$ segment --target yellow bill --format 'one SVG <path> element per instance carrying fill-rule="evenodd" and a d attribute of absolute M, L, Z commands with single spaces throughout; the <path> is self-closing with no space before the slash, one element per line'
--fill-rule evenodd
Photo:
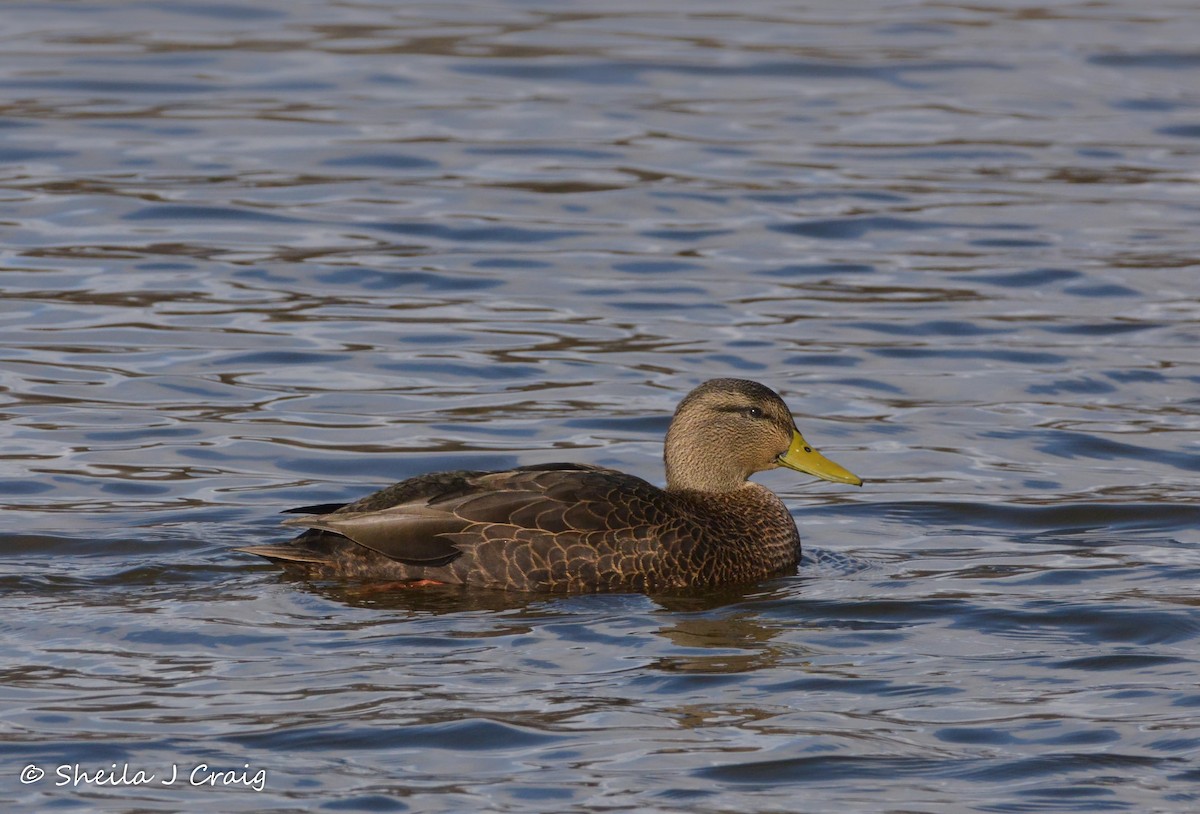
<path fill-rule="evenodd" d="M 791 443 L 788 450 L 778 458 L 778 463 L 782 466 L 820 478 L 824 480 L 861 486 L 864 481 L 843 467 L 822 455 L 807 443 L 799 431 L 794 430 Z"/>

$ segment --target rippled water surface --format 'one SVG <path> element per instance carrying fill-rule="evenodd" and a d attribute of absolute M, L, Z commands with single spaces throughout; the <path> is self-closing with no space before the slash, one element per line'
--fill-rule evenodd
<path fill-rule="evenodd" d="M 1200 11 L 1193 2 L 641 2 L 37 1 L 0 8 L 0 753 L 0 807 L 7 811 L 822 812 L 1193 812 L 1200 806 L 1200 488 Z M 473 595 L 294 580 L 232 546 L 285 539 L 279 509 L 347 498 L 424 470 L 569 460 L 615 466 L 661 483 L 661 439 L 677 399 L 701 379 L 733 375 L 760 379 L 784 393 L 812 442 L 869 481 L 861 491 L 773 472 L 759 477 L 793 507 L 807 550 L 796 576 L 724 593 L 674 597 Z"/>

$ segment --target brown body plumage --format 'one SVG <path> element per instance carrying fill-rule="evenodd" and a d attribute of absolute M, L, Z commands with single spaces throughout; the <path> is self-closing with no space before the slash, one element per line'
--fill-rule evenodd
<path fill-rule="evenodd" d="M 660 591 L 752 582 L 794 571 L 799 561 L 800 539 L 788 509 L 771 491 L 746 479 L 752 473 L 781 465 L 840 482 L 860 484 L 861 480 L 806 446 L 780 396 L 762 385 L 745 380 L 717 379 L 697 387 L 679 404 L 665 446 L 667 489 L 660 489 L 637 477 L 614 470 L 575 464 L 546 464 L 496 472 L 446 472 L 412 478 L 343 506 L 312 507 L 311 514 L 284 522 L 309 528 L 287 544 L 249 547 L 242 549 L 321 576 L 405 582 L 428 581 L 529 592 Z"/>

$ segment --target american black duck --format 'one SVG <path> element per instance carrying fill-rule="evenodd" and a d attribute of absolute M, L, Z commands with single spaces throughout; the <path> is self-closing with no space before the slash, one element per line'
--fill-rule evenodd
<path fill-rule="evenodd" d="M 801 541 L 789 510 L 774 493 L 746 478 L 757 472 L 782 466 L 832 481 L 861 486 L 862 480 L 807 445 L 784 401 L 768 387 L 746 379 L 712 379 L 693 390 L 678 405 L 665 441 L 666 489 L 613 469 L 571 463 L 532 465 L 498 472 L 454 471 L 414 477 L 353 502 L 291 510 L 304 515 L 283 522 L 308 529 L 287 543 L 238 549 L 323 577 L 341 577 L 415 585 L 437 583 L 531 592 L 665 591 L 747 583 L 796 571 Z"/>

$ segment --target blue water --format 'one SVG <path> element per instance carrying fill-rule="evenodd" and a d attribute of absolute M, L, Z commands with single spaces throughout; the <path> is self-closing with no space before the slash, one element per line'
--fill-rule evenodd
<path fill-rule="evenodd" d="M 1186 3 L 923 4 L 635 3 L 113 2 L 5 4 L 0 32 L 0 804 L 6 811 L 819 812 L 1193 812 L 1200 804 L 1200 611 L 1200 362 L 1199 11 Z M 792 506 L 807 550 L 795 577 L 699 595 L 546 597 L 378 587 L 290 578 L 233 546 L 285 540 L 279 510 L 348 498 L 420 472 L 571 460 L 617 467 L 661 483 L 661 439 L 678 398 L 700 380 L 731 375 L 760 379 L 785 395 L 810 441 L 868 481 L 861 491 L 773 472 L 758 477 Z"/>

